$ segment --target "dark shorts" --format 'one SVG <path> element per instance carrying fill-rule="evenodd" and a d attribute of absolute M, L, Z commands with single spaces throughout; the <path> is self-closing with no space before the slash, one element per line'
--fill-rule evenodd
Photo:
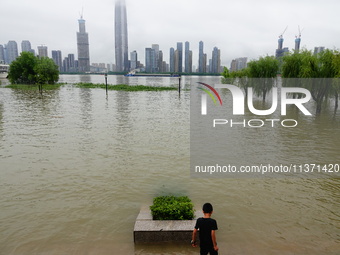
<path fill-rule="evenodd" d="M 218 251 L 215 251 L 214 248 L 202 248 L 201 246 L 200 251 L 200 255 L 209 255 L 207 254 L 214 255 L 218 255 Z"/>

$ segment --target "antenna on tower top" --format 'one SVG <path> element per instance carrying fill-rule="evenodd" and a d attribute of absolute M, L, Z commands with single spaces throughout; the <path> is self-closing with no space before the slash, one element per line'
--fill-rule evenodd
<path fill-rule="evenodd" d="M 82 7 L 82 11 L 78 14 L 80 14 L 80 18 L 83 19 L 83 11 L 84 7 Z"/>

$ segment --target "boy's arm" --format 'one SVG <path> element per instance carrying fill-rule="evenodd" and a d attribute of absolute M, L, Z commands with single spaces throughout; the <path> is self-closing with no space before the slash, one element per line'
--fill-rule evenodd
<path fill-rule="evenodd" d="M 191 243 L 193 247 L 194 247 L 198 246 L 196 244 L 196 240 L 197 230 L 195 227 L 192 234 L 192 242 Z"/>
<path fill-rule="evenodd" d="M 211 233 L 212 240 L 215 252 L 216 250 L 217 252 L 218 248 L 216 240 L 216 237 L 215 230 L 212 230 Z"/>

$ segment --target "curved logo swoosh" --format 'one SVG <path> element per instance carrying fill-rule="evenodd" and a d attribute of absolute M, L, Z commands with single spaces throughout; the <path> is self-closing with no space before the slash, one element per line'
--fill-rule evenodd
<path fill-rule="evenodd" d="M 211 86 L 205 83 L 199 82 L 198 83 L 208 88 L 215 94 L 218 99 L 221 106 L 222 106 L 222 101 L 220 96 L 216 90 Z M 216 104 L 216 100 L 212 93 L 209 90 L 201 88 L 197 88 L 200 89 L 207 93 L 212 99 L 214 103 L 215 104 Z"/>

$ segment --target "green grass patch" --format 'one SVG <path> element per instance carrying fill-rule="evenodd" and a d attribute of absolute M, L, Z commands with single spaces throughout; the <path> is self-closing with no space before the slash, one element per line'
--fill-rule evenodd
<path fill-rule="evenodd" d="M 134 85 L 129 85 L 122 84 L 118 85 L 108 85 L 108 90 L 125 91 L 162 91 L 177 90 L 177 88 L 173 87 L 160 87 L 154 86 Z M 106 85 L 104 84 L 83 83 L 82 83 L 77 83 L 74 85 L 80 88 L 99 88 L 106 89 Z"/>
<path fill-rule="evenodd" d="M 173 196 L 160 196 L 153 199 L 153 204 L 150 208 L 153 220 L 192 220 L 194 217 L 194 208 L 192 203 L 190 199 L 186 196 L 181 196 L 177 197 Z"/>

